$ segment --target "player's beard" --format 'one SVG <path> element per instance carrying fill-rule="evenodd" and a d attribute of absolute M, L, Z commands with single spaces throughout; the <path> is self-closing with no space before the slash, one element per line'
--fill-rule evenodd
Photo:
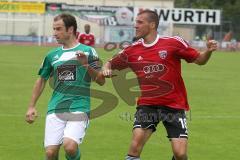
<path fill-rule="evenodd" d="M 59 44 L 63 45 L 67 43 L 68 40 L 69 42 L 70 36 L 69 35 L 65 35 L 60 38 L 56 39 L 58 43 Z"/>
<path fill-rule="evenodd" d="M 141 34 L 137 34 L 136 32 L 135 37 L 137 39 L 143 38 Z M 136 31 L 137 32 L 137 31 Z"/>
<path fill-rule="evenodd" d="M 62 39 L 56 39 L 56 40 L 58 44 L 62 44 L 62 42 L 63 44 Z"/>
<path fill-rule="evenodd" d="M 136 39 L 140 39 L 143 38 L 143 39 L 148 35 L 146 34 L 137 34 L 135 35 Z"/>
<path fill-rule="evenodd" d="M 143 27 L 145 28 L 142 28 L 136 29 L 135 37 L 138 39 L 142 39 L 141 38 L 145 39 L 148 35 L 150 32 L 149 33 L 149 28 Z"/>

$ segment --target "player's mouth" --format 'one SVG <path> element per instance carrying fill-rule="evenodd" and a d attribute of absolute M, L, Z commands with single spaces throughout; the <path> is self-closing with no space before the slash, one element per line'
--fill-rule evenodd
<path fill-rule="evenodd" d="M 55 37 L 55 38 L 58 42 L 60 39 L 61 38 Z"/>

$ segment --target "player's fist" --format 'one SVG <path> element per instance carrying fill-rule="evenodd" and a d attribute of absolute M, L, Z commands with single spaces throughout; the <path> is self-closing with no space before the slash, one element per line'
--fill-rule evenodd
<path fill-rule="evenodd" d="M 213 52 L 214 51 L 218 48 L 217 41 L 213 40 L 209 40 L 206 45 L 207 45 L 207 48 L 209 52 Z"/>
<path fill-rule="evenodd" d="M 103 69 L 102 73 L 104 77 L 108 78 L 112 77 L 112 70 L 110 69 Z"/>
<path fill-rule="evenodd" d="M 117 75 L 113 75 L 112 71 L 113 72 L 111 68 L 111 65 L 108 61 L 103 67 L 102 72 L 103 76 L 107 78 L 111 78 L 112 77 Z"/>
<path fill-rule="evenodd" d="M 30 124 L 34 122 L 37 117 L 37 112 L 35 107 L 29 107 L 27 111 L 25 119 L 27 123 L 28 122 Z"/>

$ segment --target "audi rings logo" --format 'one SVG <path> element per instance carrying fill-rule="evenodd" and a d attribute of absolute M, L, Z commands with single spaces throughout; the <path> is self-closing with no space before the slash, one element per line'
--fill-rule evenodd
<path fill-rule="evenodd" d="M 164 70 L 164 65 L 162 64 L 156 64 L 152 65 L 144 66 L 143 70 L 145 74 L 155 73 L 156 72 L 160 72 Z"/>

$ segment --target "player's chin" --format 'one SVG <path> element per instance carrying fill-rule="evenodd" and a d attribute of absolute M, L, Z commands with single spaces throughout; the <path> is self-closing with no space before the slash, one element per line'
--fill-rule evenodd
<path fill-rule="evenodd" d="M 143 36 L 141 34 L 137 34 L 136 32 L 135 38 L 138 39 L 142 38 Z"/>
<path fill-rule="evenodd" d="M 59 44 L 63 44 L 63 41 L 59 39 L 56 39 L 57 43 Z"/>

